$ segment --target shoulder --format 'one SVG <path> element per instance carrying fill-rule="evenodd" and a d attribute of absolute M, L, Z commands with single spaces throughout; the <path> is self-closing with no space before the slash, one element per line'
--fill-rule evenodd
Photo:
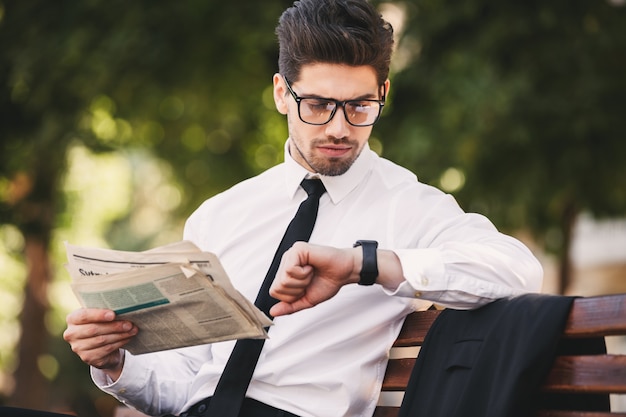
<path fill-rule="evenodd" d="M 377 156 L 374 160 L 373 168 L 369 183 L 373 190 L 380 196 L 387 200 L 389 207 L 399 212 L 418 213 L 423 216 L 445 217 L 463 215 L 464 211 L 453 196 L 432 185 L 420 181 L 415 173 L 404 167 L 382 157 Z"/>
<path fill-rule="evenodd" d="M 236 219 L 245 216 L 267 196 L 276 195 L 284 185 L 282 163 L 265 171 L 253 177 L 246 179 L 207 199 L 189 216 L 185 224 L 185 236 L 192 241 L 191 235 L 197 230 L 212 230 L 218 226 L 224 227 L 224 223 L 233 224 L 237 223 Z"/>
<path fill-rule="evenodd" d="M 439 196 L 446 196 L 444 192 L 434 186 L 421 182 L 416 174 L 410 170 L 390 160 L 375 154 L 373 161 L 372 180 L 377 182 L 385 188 L 393 192 L 428 195 Z"/>
<path fill-rule="evenodd" d="M 238 201 L 241 202 L 242 199 L 257 198 L 263 194 L 270 193 L 283 185 L 282 181 L 284 170 L 282 169 L 283 165 L 279 164 L 257 175 L 238 182 L 227 189 L 207 199 L 200 205 L 199 209 L 207 209 L 214 206 L 221 206 L 224 204 L 231 204 Z"/>

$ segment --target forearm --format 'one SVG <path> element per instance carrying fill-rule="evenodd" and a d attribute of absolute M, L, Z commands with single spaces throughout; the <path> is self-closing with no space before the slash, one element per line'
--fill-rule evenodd
<path fill-rule="evenodd" d="M 449 243 L 436 248 L 418 249 L 405 249 L 395 251 L 403 268 L 403 277 L 406 283 L 399 286 L 394 295 L 421 298 L 449 307 L 466 309 L 480 306 L 496 299 L 508 297 L 528 292 L 540 292 L 542 284 L 543 271 L 540 263 L 524 245 L 512 238 L 503 235 L 499 238 L 491 241 L 466 243 L 460 242 Z"/>
<path fill-rule="evenodd" d="M 112 380 L 106 372 L 95 368 L 91 368 L 91 375 L 94 382 L 101 390 L 111 395 L 120 401 L 149 415 L 178 414 L 188 401 L 189 387 L 195 379 L 202 364 L 211 361 L 210 349 L 209 344 L 195 347 L 134 356 L 126 351 L 123 370 L 116 380 Z"/>
<path fill-rule="evenodd" d="M 480 242 L 450 242 L 436 247 L 393 250 L 376 249 L 378 272 L 375 283 L 382 286 L 390 295 L 424 299 L 450 307 L 464 309 L 474 308 L 494 300 L 527 292 L 536 292 L 541 289 L 542 275 L 541 266 L 528 249 L 516 240 L 503 235 L 494 235 L 494 239 Z M 345 285 L 358 283 L 363 265 L 363 247 L 342 249 L 299 242 L 284 254 L 279 270 L 270 290 L 271 295 L 281 301 L 271 309 L 270 314 L 274 316 L 293 313 L 302 309 L 312 307 L 331 298 Z"/>

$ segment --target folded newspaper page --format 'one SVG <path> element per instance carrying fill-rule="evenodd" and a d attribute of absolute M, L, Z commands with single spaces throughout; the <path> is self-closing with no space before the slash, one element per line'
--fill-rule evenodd
<path fill-rule="evenodd" d="M 202 251 L 191 242 L 183 241 L 142 252 L 134 252 L 82 247 L 65 243 L 68 261 L 66 267 L 72 278 L 72 288 L 82 306 L 90 308 L 107 308 L 115 311 L 120 318 L 131 321 L 137 325 L 139 332 L 124 348 L 134 354 L 139 354 L 195 345 L 245 338 L 267 338 L 266 327 L 273 323 L 268 317 L 234 288 L 215 254 Z"/>

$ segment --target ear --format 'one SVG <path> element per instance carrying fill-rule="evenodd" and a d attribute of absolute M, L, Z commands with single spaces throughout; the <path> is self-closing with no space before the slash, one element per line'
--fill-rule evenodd
<path fill-rule="evenodd" d="M 283 114 L 283 115 L 287 114 L 288 106 L 287 108 L 286 98 L 288 97 L 286 93 L 287 93 L 285 82 L 281 74 L 276 73 L 273 77 L 273 94 L 276 107 L 279 113 Z"/>
<path fill-rule="evenodd" d="M 384 84 L 385 90 L 384 89 L 386 97 L 388 97 L 389 93 L 390 83 L 390 81 L 391 80 L 387 79 Z"/>

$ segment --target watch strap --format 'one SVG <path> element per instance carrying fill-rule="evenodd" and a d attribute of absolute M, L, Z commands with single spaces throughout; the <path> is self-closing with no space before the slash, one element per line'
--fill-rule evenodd
<path fill-rule="evenodd" d="M 377 252 L 378 242 L 371 240 L 359 240 L 352 246 L 355 247 L 361 246 L 363 253 L 362 267 L 360 273 L 360 279 L 358 283 L 360 285 L 373 285 L 378 277 Z"/>

